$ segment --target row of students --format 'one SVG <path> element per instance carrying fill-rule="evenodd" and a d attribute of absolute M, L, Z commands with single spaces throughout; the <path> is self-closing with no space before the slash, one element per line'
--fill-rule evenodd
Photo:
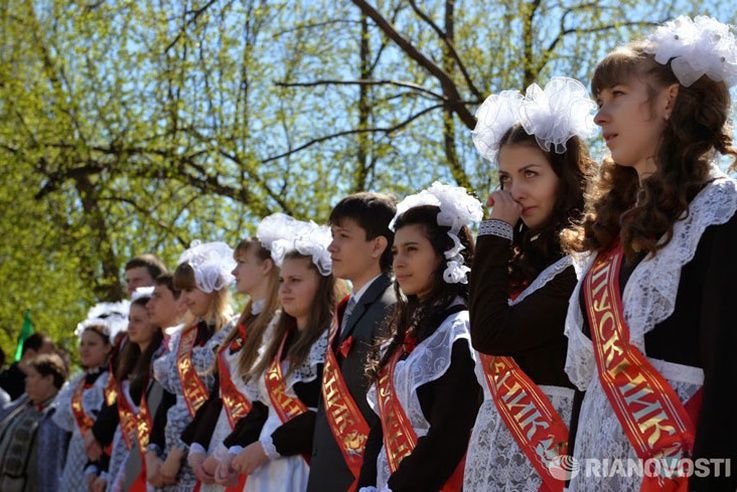
<path fill-rule="evenodd" d="M 152 365 L 154 377 L 175 401 L 151 411 L 148 441 L 142 433 L 129 449 L 143 450 L 147 483 L 169 490 L 407 490 L 562 490 L 568 478 L 570 490 L 735 490 L 735 472 L 719 474 L 715 461 L 707 477 L 672 475 L 609 477 L 566 468 L 566 454 L 578 459 L 663 459 L 669 465 L 683 458 L 737 459 L 737 431 L 732 422 L 737 367 L 731 353 L 736 341 L 729 310 L 729 282 L 735 274 L 737 186 L 714 165 L 716 153 L 734 156 L 728 129 L 729 86 L 737 80 L 737 47 L 729 28 L 709 18 L 681 19 L 661 26 L 647 41 L 617 49 L 596 67 L 592 87 L 598 108 L 594 122 L 602 127 L 612 158 L 595 169 L 583 142 L 591 131 L 593 106 L 580 82 L 555 77 L 543 89 L 533 84 L 524 95 L 509 90 L 490 97 L 479 110 L 474 142 L 482 155 L 498 164 L 501 187 L 489 197 L 490 217 L 481 223 L 476 246 L 467 225 L 482 220 L 483 207 L 463 189 L 438 183 L 396 205 L 385 195 L 366 193 L 344 198 L 331 213 L 329 229 L 277 214 L 261 221 L 255 238 L 232 250 L 221 243 L 196 244 L 182 256 L 171 286 L 195 320 L 184 324 L 164 345 L 168 352 L 151 363 L 134 327 L 128 341 L 142 352 L 134 370 L 115 369 L 120 429 L 127 414 L 119 412 L 126 390 L 141 429 L 142 377 Z M 232 318 L 225 301 L 234 270 L 237 290 L 251 297 L 242 315 Z M 107 444 L 94 429 L 109 411 L 103 409 L 92 428 L 87 450 Z M 108 485 L 143 476 L 121 471 L 110 466 Z M 343 279 L 352 281 L 352 292 L 339 301 Z"/>

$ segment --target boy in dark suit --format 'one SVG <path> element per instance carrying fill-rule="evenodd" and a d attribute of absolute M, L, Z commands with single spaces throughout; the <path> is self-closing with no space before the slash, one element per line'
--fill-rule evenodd
<path fill-rule="evenodd" d="M 371 421 L 378 418 L 365 401 L 369 382 L 364 371 L 368 352 L 380 332 L 384 318 L 396 301 L 390 276 L 391 271 L 393 234 L 388 225 L 396 213 L 395 201 L 387 195 L 373 193 L 357 193 L 341 200 L 332 211 L 329 220 L 333 237 L 329 250 L 331 254 L 333 273 L 336 277 L 352 281 L 352 293 L 339 304 L 330 334 L 330 342 L 323 377 L 321 397 L 316 417 L 308 492 L 343 492 L 354 489 L 362 461 L 363 448 Z"/>

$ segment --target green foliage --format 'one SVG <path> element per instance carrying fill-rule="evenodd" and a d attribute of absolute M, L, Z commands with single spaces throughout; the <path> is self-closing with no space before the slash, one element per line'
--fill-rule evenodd
<path fill-rule="evenodd" d="M 483 196 L 495 181 L 493 168 L 477 156 L 468 137 L 473 111 L 489 93 L 562 73 L 586 79 L 595 61 L 607 50 L 641 30 L 645 21 L 658 21 L 692 9 L 691 3 L 625 0 L 594 2 L 560 0 L 438 1 L 383 0 L 371 2 L 382 17 L 422 55 L 447 73 L 450 84 L 443 85 L 434 73 L 403 50 L 355 1 L 300 0 L 122 1 L 9 0 L 0 5 L 0 273 L 4 287 L 0 303 L 0 345 L 10 354 L 21 326 L 23 309 L 31 309 L 37 330 L 47 332 L 74 352 L 73 328 L 93 302 L 122 297 L 121 266 L 132 255 L 155 251 L 172 267 L 184 247 L 193 239 L 222 239 L 232 244 L 251 233 L 261 216 L 277 211 L 322 221 L 341 195 L 363 189 L 391 191 L 400 196 L 440 179 L 468 184 Z M 726 20 L 717 3 L 700 5 Z"/>

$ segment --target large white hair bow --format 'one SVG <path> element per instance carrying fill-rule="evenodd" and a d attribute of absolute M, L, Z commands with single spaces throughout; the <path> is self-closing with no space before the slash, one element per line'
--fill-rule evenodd
<path fill-rule="evenodd" d="M 566 143 L 571 137 L 589 138 L 593 134 L 596 128 L 592 118 L 597 106 L 590 98 L 585 87 L 577 80 L 566 77 L 554 77 L 542 88 L 534 83 L 528 87 L 524 96 L 513 90 L 506 90 L 488 97 L 477 111 L 477 124 L 472 134 L 473 140 L 477 150 L 482 157 L 494 162 L 500 147 L 502 137 L 516 124 L 520 124 L 527 134 L 535 136 L 538 145 L 547 152 L 552 149 L 557 153 L 565 153 Z"/>
<path fill-rule="evenodd" d="M 657 63 L 666 64 L 671 60 L 671 68 L 681 84 L 688 87 L 704 75 L 717 82 L 724 82 L 729 88 L 737 83 L 737 42 L 730 26 L 707 16 L 697 16 L 693 20 L 687 16 L 681 16 L 658 27 L 647 39 L 650 43 L 649 52 L 653 54 Z"/>
<path fill-rule="evenodd" d="M 463 258 L 460 253 L 465 248 L 461 243 L 458 235 L 462 227 L 472 222 L 480 222 L 483 217 L 483 211 L 481 203 L 467 192 L 466 188 L 448 185 L 436 181 L 428 188 L 417 194 L 408 196 L 397 205 L 397 211 L 389 227 L 394 231 L 397 218 L 410 209 L 419 206 L 428 205 L 437 206 L 440 210 L 437 216 L 437 223 L 442 226 L 450 227 L 448 234 L 453 242 L 453 246 L 445 252 L 447 266 L 443 274 L 444 282 L 449 283 L 468 283 L 467 275 L 471 268 L 464 265 Z"/>
<path fill-rule="evenodd" d="M 332 239 L 330 229 L 326 226 L 321 226 L 313 222 L 304 222 L 282 213 L 275 213 L 263 219 L 257 229 L 256 235 L 262 245 L 270 251 L 272 258 L 277 266 L 281 267 L 286 254 L 292 250 L 311 258 L 321 275 L 326 276 L 332 274 L 332 263 L 328 249 Z"/>
<path fill-rule="evenodd" d="M 224 242 L 213 242 L 205 243 L 195 240 L 187 250 L 180 257 L 177 265 L 187 263 L 193 270 L 197 287 L 204 292 L 209 293 L 222 289 L 233 283 L 234 279 L 231 272 L 237 264 L 233 258 L 233 249 Z"/>

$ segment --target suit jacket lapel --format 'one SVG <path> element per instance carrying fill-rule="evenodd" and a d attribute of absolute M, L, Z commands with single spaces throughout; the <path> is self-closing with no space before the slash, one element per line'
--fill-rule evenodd
<path fill-rule="evenodd" d="M 391 279 L 386 274 L 382 274 L 376 279 L 362 296 L 348 318 L 345 328 L 341 333 L 339 339 L 341 342 L 351 335 L 357 324 L 366 312 L 371 304 L 375 302 L 384 292 L 391 283 Z"/>

